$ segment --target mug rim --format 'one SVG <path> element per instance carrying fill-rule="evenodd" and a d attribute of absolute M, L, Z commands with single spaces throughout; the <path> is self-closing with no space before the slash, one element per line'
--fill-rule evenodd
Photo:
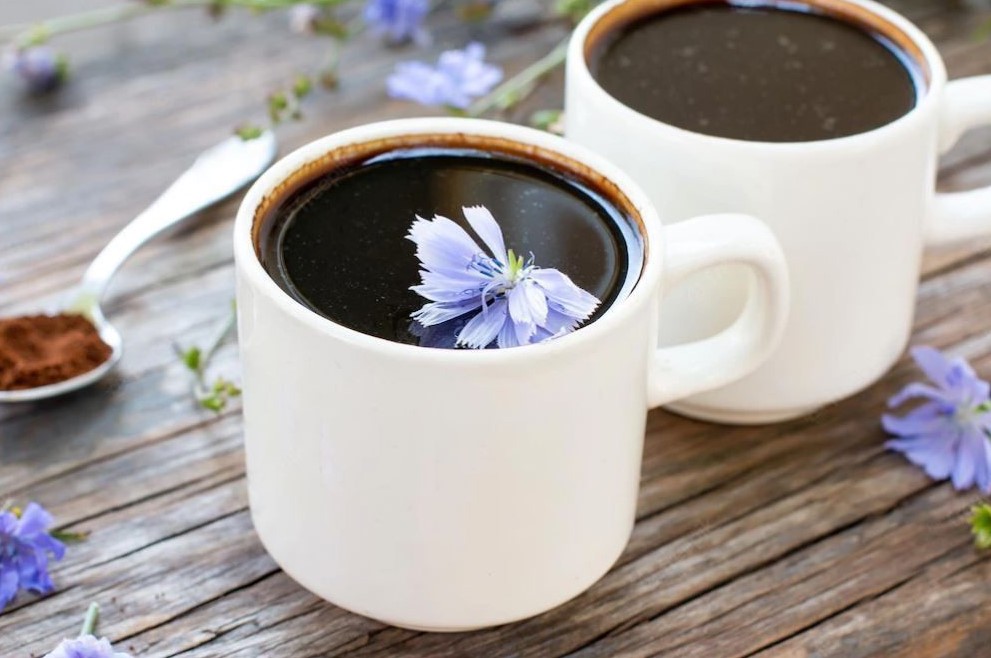
<path fill-rule="evenodd" d="M 545 358 L 592 343 L 632 318 L 660 292 L 663 259 L 662 226 L 656 210 L 644 191 L 620 169 L 589 149 L 537 129 L 490 120 L 454 117 L 425 117 L 374 122 L 335 132 L 301 146 L 272 164 L 250 187 L 239 205 L 233 230 L 235 267 L 238 277 L 244 277 L 258 294 L 266 295 L 282 312 L 311 329 L 350 344 L 356 348 L 374 351 L 392 357 L 434 361 L 454 365 L 494 363 Z M 347 147 L 393 138 L 439 135 L 503 139 L 516 144 L 524 151 L 535 148 L 552 152 L 586 167 L 613 185 L 618 193 L 623 195 L 639 216 L 637 226 L 644 244 L 644 259 L 639 279 L 626 297 L 613 303 L 599 319 L 566 335 L 542 342 L 509 349 L 451 349 L 406 344 L 363 333 L 326 318 L 293 297 L 275 282 L 262 265 L 255 244 L 256 215 L 263 204 L 278 192 L 279 186 L 328 155 Z"/>
<path fill-rule="evenodd" d="M 873 0 L 829 0 L 830 3 L 861 8 L 897 29 L 910 39 L 923 58 L 929 74 L 924 93 L 919 100 L 909 111 L 895 119 L 875 128 L 841 137 L 803 141 L 773 141 L 751 140 L 706 134 L 679 127 L 642 113 L 618 100 L 602 87 L 591 72 L 586 54 L 590 35 L 599 22 L 621 6 L 650 0 L 607 0 L 586 15 L 572 33 L 567 50 L 567 73 L 580 75 L 583 93 L 590 89 L 615 108 L 632 119 L 649 122 L 654 130 L 662 129 L 671 136 L 687 140 L 694 139 L 709 143 L 771 149 L 784 152 L 799 149 L 843 149 L 860 140 L 882 139 L 931 109 L 936 104 L 947 81 L 945 66 L 937 48 L 922 30 L 901 14 Z M 723 0 L 730 4 L 766 5 L 781 4 L 779 0 Z M 802 4 L 815 6 L 824 0 L 802 0 Z M 696 4 L 712 0 L 688 0 L 687 4 Z M 565 85 L 575 84 L 568 80 Z"/>

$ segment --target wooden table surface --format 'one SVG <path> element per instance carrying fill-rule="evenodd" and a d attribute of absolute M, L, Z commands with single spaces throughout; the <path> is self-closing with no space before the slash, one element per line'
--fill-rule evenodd
<path fill-rule="evenodd" d="M 804 420 L 766 428 L 728 428 L 693 422 L 657 410 L 649 415 L 638 522 L 628 549 L 610 573 L 591 590 L 554 611 L 524 622 L 469 634 L 428 634 L 391 628 L 327 604 L 293 583 L 268 557 L 253 531 L 246 502 L 240 412 L 237 402 L 218 416 L 196 407 L 171 343 L 204 342 L 234 295 L 230 233 L 236 199 L 203 215 L 191 230 L 146 247 L 113 284 L 108 310 L 125 337 L 127 352 L 115 376 L 87 391 L 48 403 L 0 408 L 0 497 L 39 501 L 54 513 L 60 527 L 92 533 L 52 570 L 59 589 L 43 599 L 25 595 L 0 615 L 0 656 L 39 656 L 76 631 L 90 600 L 103 607 L 102 632 L 135 656 L 641 656 L 991 656 L 991 558 L 973 549 L 965 516 L 975 497 L 932 482 L 898 455 L 885 452 L 878 419 L 887 397 L 918 374 L 905 359 L 873 388 Z M 318 63 L 324 44 L 289 34 L 284 16 L 232 15 L 215 25 L 197 12 L 184 12 L 75 35 L 61 42 L 73 57 L 74 79 L 59 95 L 27 99 L 8 81 L 0 85 L 0 314 L 26 312 L 51 302 L 75 280 L 104 243 L 163 189 L 201 149 L 225 137 L 239 121 L 263 117 L 263 95 Z M 426 109 L 385 99 L 382 80 L 395 61 L 480 39 L 490 44 L 493 57 L 513 73 L 555 45 L 567 28 L 555 23 L 517 32 L 499 24 L 469 29 L 447 15 L 433 20 L 434 44 L 425 51 L 384 49 L 372 38 L 362 38 L 345 49 L 342 88 L 308 100 L 306 121 L 281 128 L 282 153 L 326 133 L 372 120 L 427 113 Z M 927 255 L 913 340 L 966 356 L 985 377 L 991 375 L 991 240 Z M 897 0 L 890 3 L 916 21 L 940 46 L 952 77 L 991 72 L 991 41 L 973 38 L 979 18 L 991 14 L 951 0 Z M 953 190 L 991 182 L 991 130 L 974 132 L 942 162 L 940 187 Z M 520 120 L 536 108 L 561 106 L 560 72 L 507 119 Z M 213 371 L 238 379 L 235 348 L 221 350 Z"/>

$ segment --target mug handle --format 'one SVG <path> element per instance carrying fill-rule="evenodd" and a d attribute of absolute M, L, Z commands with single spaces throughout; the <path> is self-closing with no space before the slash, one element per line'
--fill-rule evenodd
<path fill-rule="evenodd" d="M 955 243 L 991 234 L 991 186 L 968 191 L 945 193 L 937 193 L 926 237 L 927 245 L 932 246 Z M 954 80 L 948 83 L 945 92 L 942 121 L 940 128 L 940 153 L 948 151 L 968 129 L 991 123 L 991 74 Z"/>
<path fill-rule="evenodd" d="M 754 274 L 745 307 L 736 321 L 728 328 L 710 338 L 656 350 L 649 372 L 648 401 L 650 408 L 731 383 L 751 373 L 766 360 L 779 342 L 788 314 L 790 293 L 786 261 L 780 246 L 770 229 L 754 217 L 740 214 L 715 214 L 695 218 L 666 227 L 664 238 L 666 253 L 665 285 L 668 289 L 691 274 L 714 266 L 734 263 L 748 266 Z"/>

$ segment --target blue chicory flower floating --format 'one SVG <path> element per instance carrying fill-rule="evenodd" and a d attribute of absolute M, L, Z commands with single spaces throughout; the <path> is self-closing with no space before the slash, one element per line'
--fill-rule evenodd
<path fill-rule="evenodd" d="M 596 297 L 575 285 L 569 277 L 556 269 L 535 267 L 533 255 L 527 260 L 506 248 L 502 231 L 491 212 L 483 206 L 463 207 L 464 215 L 470 226 L 488 248 L 488 253 L 460 226 L 448 218 L 436 215 L 431 221 L 417 216 L 407 237 L 417 245 L 416 255 L 420 262 L 422 283 L 410 288 L 430 301 L 410 316 L 424 327 L 431 327 L 468 314 L 475 314 L 457 334 L 457 345 L 478 349 L 487 347 L 494 342 L 501 348 L 537 343 L 571 332 L 591 316 L 600 303 Z"/>
<path fill-rule="evenodd" d="M 21 513 L 11 509 L 0 511 L 0 611 L 13 600 L 21 589 L 46 595 L 55 589 L 48 571 L 49 555 L 60 561 L 65 551 L 65 545 L 53 537 L 49 530 L 54 518 L 37 503 L 29 503 Z"/>
<path fill-rule="evenodd" d="M 373 31 L 386 36 L 393 42 L 401 42 L 411 39 L 422 43 L 428 40 L 427 34 L 422 24 L 429 11 L 429 0 L 368 0 L 364 12 L 364 19 Z"/>
<path fill-rule="evenodd" d="M 414 61 L 400 63 L 387 80 L 387 89 L 390 96 L 397 99 L 410 100 L 427 106 L 445 106 L 462 110 L 467 109 L 474 99 L 486 94 L 502 80 L 503 72 L 499 67 L 485 62 L 485 47 L 479 43 L 471 43 L 463 50 L 453 50 L 442 52 L 435 66 L 422 62 Z"/>
<path fill-rule="evenodd" d="M 950 359 L 931 347 L 917 347 L 912 350 L 913 359 L 934 384 L 911 383 L 889 401 L 889 407 L 896 407 L 911 399 L 924 399 L 924 403 L 900 417 L 885 414 L 882 419 L 883 428 L 900 438 L 888 441 L 885 447 L 902 453 L 915 464 L 921 466 L 930 477 L 939 480 L 950 478 L 955 489 L 963 490 L 976 486 L 985 493 L 991 493 L 991 386 L 977 376 L 963 358 Z"/>

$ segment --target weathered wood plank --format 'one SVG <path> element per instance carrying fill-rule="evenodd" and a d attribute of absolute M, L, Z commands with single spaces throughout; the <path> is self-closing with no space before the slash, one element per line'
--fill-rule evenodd
<path fill-rule="evenodd" d="M 925 573 L 937 563 L 943 571 L 965 568 L 980 559 L 960 529 L 969 500 L 942 486 L 906 500 L 885 515 L 866 519 L 816 544 L 789 555 L 762 570 L 744 576 L 634 628 L 611 635 L 575 654 L 583 658 L 620 655 L 647 656 L 662 653 L 666 656 L 746 656 L 773 642 L 789 637 L 852 606 L 887 592 L 914 578 L 926 578 Z M 927 541 L 935 533 L 945 536 L 949 541 Z"/>
<path fill-rule="evenodd" d="M 806 658 L 819 655 L 842 655 L 848 658 L 884 657 L 889 658 L 911 658 L 915 656 L 981 656 L 986 654 L 991 642 L 991 610 L 987 597 L 987 584 L 991 578 L 991 562 L 986 559 L 968 561 L 964 558 L 957 563 L 938 565 L 902 586 L 892 590 L 877 598 L 831 619 L 820 627 L 758 654 L 762 658 Z M 958 552 L 970 552 L 969 547 Z"/>

